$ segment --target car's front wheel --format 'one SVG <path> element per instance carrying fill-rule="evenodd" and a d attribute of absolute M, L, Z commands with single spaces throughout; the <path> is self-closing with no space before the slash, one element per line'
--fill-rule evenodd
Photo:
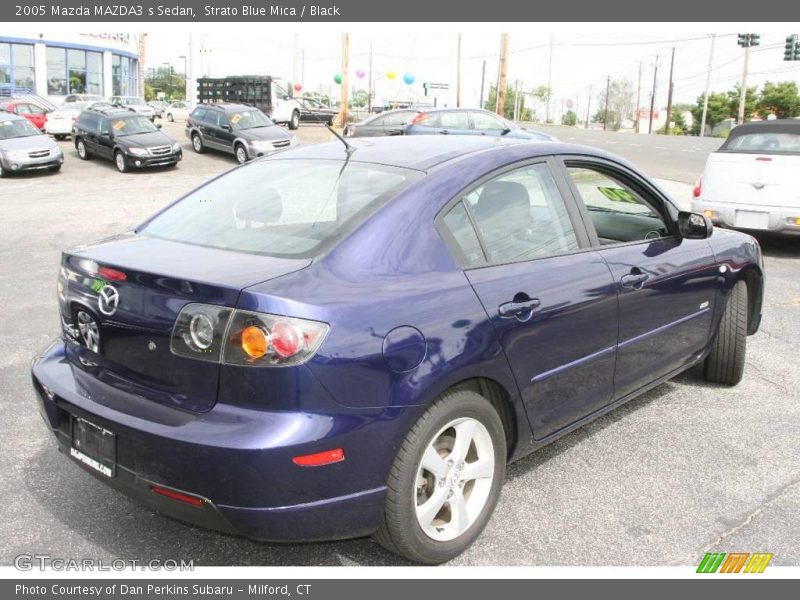
<path fill-rule="evenodd" d="M 128 162 L 125 156 L 122 152 L 118 150 L 114 155 L 114 161 L 117 168 L 119 172 L 124 173 L 128 171 L 129 167 Z"/>
<path fill-rule="evenodd" d="M 709 381 L 732 386 L 738 384 L 741 380 L 743 375 L 745 362 L 748 315 L 748 290 L 745 281 L 738 281 L 730 292 L 725 310 L 719 324 L 711 351 L 705 361 L 704 368 L 704 376 Z"/>
<path fill-rule="evenodd" d="M 293 111 L 291 119 L 289 123 L 289 129 L 294 130 L 298 129 L 300 121 L 300 115 L 298 111 Z"/>
<path fill-rule="evenodd" d="M 242 144 L 237 144 L 234 151 L 236 159 L 239 164 L 243 164 L 248 161 L 248 156 L 247 152 L 245 148 Z"/>
<path fill-rule="evenodd" d="M 458 391 L 445 394 L 424 413 L 408 433 L 396 457 L 389 476 L 383 523 L 374 538 L 387 549 L 416 562 L 436 564 L 450 560 L 464 551 L 479 535 L 487 523 L 495 507 L 505 475 L 506 457 L 506 440 L 502 422 L 494 407 L 476 392 Z"/>

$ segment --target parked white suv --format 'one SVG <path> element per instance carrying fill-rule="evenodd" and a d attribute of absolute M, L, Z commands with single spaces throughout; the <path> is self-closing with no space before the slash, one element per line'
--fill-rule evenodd
<path fill-rule="evenodd" d="M 703 174 L 693 191 L 692 212 L 704 212 L 714 223 L 732 228 L 753 231 L 768 231 L 786 234 L 800 234 L 800 120 L 787 119 L 746 123 L 732 129 L 729 136 L 719 149 L 708 156 Z"/>
<path fill-rule="evenodd" d="M 108 101 L 111 105 L 132 109 L 146 117 L 152 121 L 155 117 L 156 112 L 154 108 L 148 105 L 142 97 L 128 96 L 111 96 Z"/>

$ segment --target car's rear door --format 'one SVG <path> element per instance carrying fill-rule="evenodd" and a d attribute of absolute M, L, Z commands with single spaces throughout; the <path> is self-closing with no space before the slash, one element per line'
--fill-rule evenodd
<path fill-rule="evenodd" d="M 717 289 L 721 281 L 708 240 L 682 239 L 677 232 L 676 209 L 647 181 L 623 166 L 602 159 L 569 157 L 564 162 L 569 181 L 589 229 L 594 244 L 611 271 L 619 297 L 619 338 L 614 386 L 616 398 L 620 398 L 695 360 L 708 345 Z"/>
<path fill-rule="evenodd" d="M 614 282 L 604 260 L 589 245 L 588 236 L 571 201 L 563 199 L 564 189 L 553 174 L 551 161 L 541 159 L 497 174 L 484 180 L 440 214 L 438 226 L 451 246 L 457 249 L 467 277 L 483 305 L 498 337 L 514 374 L 536 439 L 543 439 L 609 403 L 612 398 L 617 325 L 617 300 Z"/>

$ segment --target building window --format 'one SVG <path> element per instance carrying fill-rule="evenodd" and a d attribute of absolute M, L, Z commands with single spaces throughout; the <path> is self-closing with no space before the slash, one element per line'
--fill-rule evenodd
<path fill-rule="evenodd" d="M 124 56 L 114 54 L 112 57 L 112 69 L 113 95 L 130 95 L 134 96 L 138 95 L 138 60 Z"/>
<path fill-rule="evenodd" d="M 103 95 L 103 79 L 102 54 L 98 52 L 52 47 L 47 47 L 47 82 L 48 94 L 55 95 L 80 94 L 81 93 Z"/>
<path fill-rule="evenodd" d="M 34 70 L 34 54 L 33 45 L 27 44 L 20 44 L 0 43 L 0 86 L 8 86 L 31 89 L 35 87 Z"/>

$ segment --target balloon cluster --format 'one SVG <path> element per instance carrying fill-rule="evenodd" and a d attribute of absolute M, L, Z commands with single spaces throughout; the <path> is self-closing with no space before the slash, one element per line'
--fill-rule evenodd
<path fill-rule="evenodd" d="M 415 81 L 415 77 L 411 72 L 406 72 L 402 77 L 404 84 L 411 86 Z M 395 71 L 387 71 L 384 76 L 390 80 L 396 80 L 399 74 Z M 333 76 L 333 80 L 337 85 L 341 85 L 343 78 L 341 73 L 337 73 Z M 366 72 L 362 69 L 356 69 L 355 74 L 358 79 L 362 79 L 366 76 Z M 303 87 L 299 84 L 295 84 L 295 88 L 298 92 Z"/>

